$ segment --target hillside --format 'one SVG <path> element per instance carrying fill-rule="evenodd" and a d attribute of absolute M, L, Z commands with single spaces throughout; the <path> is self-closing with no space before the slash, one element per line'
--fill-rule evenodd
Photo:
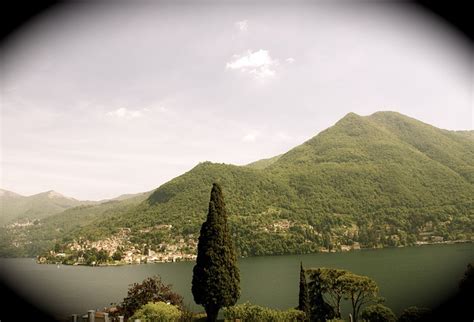
<path fill-rule="evenodd" d="M 229 219 L 240 255 L 245 256 L 269 254 L 300 253 L 362 247 L 402 246 L 422 242 L 435 242 L 473 238 L 474 228 L 474 142 L 466 135 L 439 129 L 395 112 L 378 112 L 364 118 L 351 112 L 333 126 L 280 156 L 243 166 L 204 162 L 182 175 L 162 185 L 141 202 L 123 208 L 120 203 L 106 215 L 91 215 L 90 221 L 64 230 L 53 239 L 65 245 L 77 239 L 97 240 L 107 238 L 115 234 L 123 227 L 130 228 L 130 235 L 127 240 L 138 248 L 158 250 L 163 243 L 180 245 L 180 240 L 195 240 L 207 210 L 210 187 L 214 181 L 221 184 L 230 215 Z M 63 215 L 58 215 L 49 222 L 48 227 L 58 226 Z M 31 236 L 38 236 L 44 230 L 38 228 L 29 232 Z M 152 227 L 173 227 L 168 230 Z"/>
<path fill-rule="evenodd" d="M 14 220 L 25 219 L 29 219 L 31 220 L 44 218 L 51 215 L 59 213 L 67 209 L 81 205 L 95 203 L 90 201 L 80 201 L 73 198 L 67 197 L 53 190 L 29 196 L 23 196 L 13 192 L 2 189 L 0 189 L 0 210 L 1 208 L 0 226 Z"/>

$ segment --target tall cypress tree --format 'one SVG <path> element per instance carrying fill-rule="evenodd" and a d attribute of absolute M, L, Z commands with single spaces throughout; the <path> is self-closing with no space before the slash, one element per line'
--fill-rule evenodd
<path fill-rule="evenodd" d="M 310 318 L 310 307 L 309 298 L 308 287 L 304 269 L 301 261 L 300 266 L 300 274 L 299 295 L 299 301 L 298 310 L 305 312 L 306 316 L 306 319 L 309 320 Z"/>
<path fill-rule="evenodd" d="M 240 281 L 239 271 L 236 262 L 236 255 L 227 224 L 227 215 L 221 189 L 219 185 L 214 182 L 211 192 L 208 214 L 206 220 L 202 225 L 198 242 L 198 253 L 196 263 L 193 270 L 192 291 L 195 302 L 204 306 L 207 316 L 207 321 L 216 321 L 220 308 L 234 305 L 240 296 L 240 289 L 239 285 Z"/>

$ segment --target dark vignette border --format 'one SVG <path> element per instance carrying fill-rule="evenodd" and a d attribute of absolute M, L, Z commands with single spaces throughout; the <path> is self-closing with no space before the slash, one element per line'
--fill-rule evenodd
<path fill-rule="evenodd" d="M 43 13 L 66 2 L 58 0 L 43 0 L 29 1 L 25 0 L 23 1 L 10 1 L 2 15 L 2 27 L 0 35 L 0 46 L 3 46 L 6 40 L 11 37 L 23 26 Z M 453 1 L 418 0 L 413 2 L 415 3 L 439 20 L 443 20 L 449 26 L 454 29 L 472 45 L 474 38 L 474 28 L 472 28 L 472 16 L 468 15 L 469 2 Z M 0 295 L 2 299 L 2 307 L 4 308 L 0 314 L 0 321 L 16 321 L 20 315 L 23 321 L 55 321 L 55 319 L 47 313 L 38 308 L 28 301 L 24 299 L 8 286 L 3 283 L 0 275 Z M 438 307 L 433 309 L 433 314 L 429 321 L 474 321 L 474 308 L 469 307 L 474 303 L 474 290 L 469 290 L 472 292 L 461 292 L 449 298 Z"/>

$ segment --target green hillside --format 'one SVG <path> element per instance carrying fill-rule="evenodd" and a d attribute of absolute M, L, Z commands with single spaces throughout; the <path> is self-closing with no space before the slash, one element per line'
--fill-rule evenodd
<path fill-rule="evenodd" d="M 262 159 L 251 163 L 246 165 L 248 167 L 256 169 L 264 169 L 276 162 L 281 156 L 282 155 L 277 155 L 277 156 L 265 159 Z"/>
<path fill-rule="evenodd" d="M 149 197 L 150 191 L 145 193 L 133 194 L 127 195 L 128 199 L 121 195 L 117 201 L 113 199 L 95 204 L 74 207 L 40 220 L 36 220 L 26 227 L 0 227 L 0 257 L 13 256 L 34 256 L 50 248 L 58 241 L 65 242 L 70 241 L 72 236 L 84 227 L 93 227 L 95 222 L 130 212 L 138 205 Z M 94 229 L 90 230 L 91 234 L 90 238 L 95 239 L 101 238 L 103 234 L 111 234 L 115 232 L 114 228 L 110 227 L 99 235 L 93 235 Z M 17 248 L 18 244 L 23 246 Z"/>
<path fill-rule="evenodd" d="M 2 225 L 12 221 L 22 219 L 24 220 L 29 219 L 31 220 L 44 218 L 48 216 L 62 212 L 66 209 L 86 204 L 92 204 L 95 202 L 87 201 L 81 201 L 64 196 L 54 191 L 49 191 L 29 196 L 22 196 L 13 192 L 2 189 L 0 189 L 0 206 L 1 212 L 0 221 L 0 225 Z"/>
<path fill-rule="evenodd" d="M 201 163 L 186 173 L 160 186 L 143 202 L 124 207 L 120 204 L 107 212 L 89 216 L 90 220 L 75 227 L 66 229 L 54 239 L 63 243 L 80 238 L 94 240 L 104 238 L 117 232 L 120 227 L 131 228 L 131 241 L 137 245 L 146 245 L 152 249 L 162 242 L 170 243 L 183 238 L 195 238 L 206 213 L 210 188 L 215 181 L 222 186 L 232 228 L 238 251 L 243 256 L 270 254 L 299 253 L 349 248 L 359 244 L 364 247 L 402 246 L 422 242 L 472 239 L 474 228 L 474 141 L 467 135 L 439 129 L 395 112 L 378 112 L 364 118 L 351 112 L 334 125 L 297 147 L 280 156 L 243 166 L 237 166 L 207 162 Z M 145 228 L 165 224 L 173 226 L 169 231 L 151 232 Z M 62 214 L 51 219 L 49 226 L 60 225 Z M 35 236 L 44 230 L 39 228 L 31 235 Z"/>

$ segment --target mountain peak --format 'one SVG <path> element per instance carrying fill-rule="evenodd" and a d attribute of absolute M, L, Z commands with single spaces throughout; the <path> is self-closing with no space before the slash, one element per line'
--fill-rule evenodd
<path fill-rule="evenodd" d="M 3 189 L 0 188 L 0 197 L 20 197 L 22 196 L 14 192 Z"/>

